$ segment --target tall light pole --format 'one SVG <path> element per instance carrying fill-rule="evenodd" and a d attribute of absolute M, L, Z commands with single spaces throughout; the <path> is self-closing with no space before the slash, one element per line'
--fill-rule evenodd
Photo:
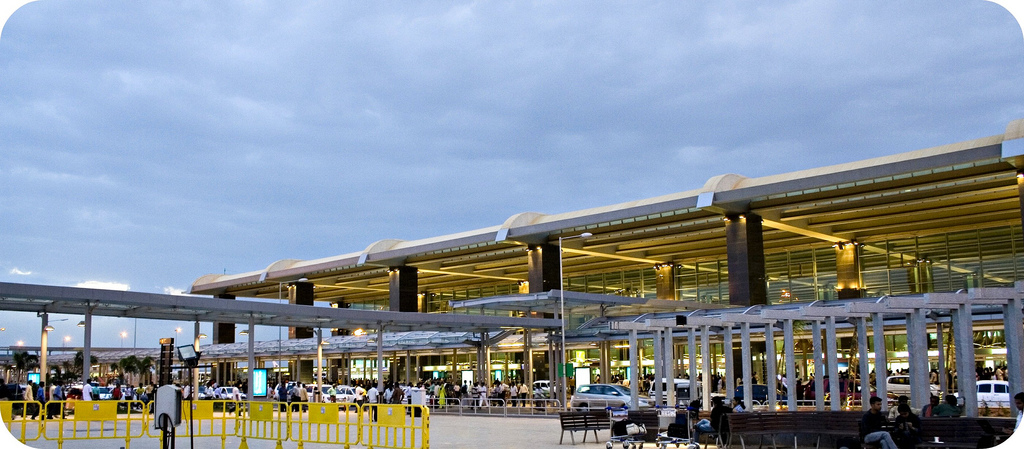
<path fill-rule="evenodd" d="M 594 234 L 587 232 L 577 235 L 566 237 L 559 237 L 558 241 L 559 251 L 559 285 L 561 330 L 561 347 L 560 352 L 561 354 L 560 361 L 562 373 L 561 390 L 561 395 L 563 402 L 563 406 L 568 406 L 568 392 L 566 377 L 568 373 L 564 371 L 567 365 L 566 358 L 566 324 L 564 290 L 563 251 L 563 241 L 577 238 L 584 239 L 591 237 Z"/>
<path fill-rule="evenodd" d="M 127 335 L 126 331 L 120 331 L 121 345 L 122 350 L 124 347 L 124 339 Z"/>

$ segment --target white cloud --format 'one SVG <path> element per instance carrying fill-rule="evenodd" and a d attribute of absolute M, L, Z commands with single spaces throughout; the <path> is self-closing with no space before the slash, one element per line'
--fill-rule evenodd
<path fill-rule="evenodd" d="M 126 291 L 130 289 L 130 286 L 127 284 L 115 282 L 93 281 L 84 281 L 86 282 L 81 282 L 75 285 L 75 287 L 82 288 L 87 288 L 111 290 Z"/>
<path fill-rule="evenodd" d="M 165 286 L 167 287 L 163 287 L 163 292 L 164 294 L 173 295 L 185 295 L 185 290 L 170 286 Z"/>
<path fill-rule="evenodd" d="M 18 275 L 27 276 L 32 274 L 32 272 L 30 271 L 25 271 L 21 270 L 16 267 L 10 270 L 10 274 L 14 275 Z"/>

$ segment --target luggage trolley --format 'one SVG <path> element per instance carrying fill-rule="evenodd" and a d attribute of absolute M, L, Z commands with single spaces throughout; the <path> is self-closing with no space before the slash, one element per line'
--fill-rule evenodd
<path fill-rule="evenodd" d="M 606 449 L 613 449 L 616 443 L 621 443 L 623 449 L 642 449 L 645 442 L 646 434 L 646 428 L 641 424 L 628 420 L 628 407 L 607 407 L 611 424 L 611 436 L 609 440 L 606 444 Z"/>
<path fill-rule="evenodd" d="M 674 417 L 674 423 L 670 424 L 666 432 L 659 433 L 657 444 L 660 449 L 666 449 L 673 444 L 676 448 L 699 449 L 699 444 L 692 440 L 692 435 L 693 419 L 696 417 L 699 410 L 690 408 L 677 410 L 674 408 L 664 408 L 659 410 L 659 417 Z M 684 415 L 680 416 L 681 411 Z"/>

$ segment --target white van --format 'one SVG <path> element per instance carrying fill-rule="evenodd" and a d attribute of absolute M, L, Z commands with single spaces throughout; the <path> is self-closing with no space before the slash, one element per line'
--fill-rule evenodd
<path fill-rule="evenodd" d="M 911 393 L 910 377 L 906 375 L 900 375 L 898 376 L 888 376 L 886 382 L 886 391 L 891 396 L 897 397 L 903 395 L 910 397 Z M 938 396 L 940 391 L 939 386 L 935 384 L 930 384 L 930 394 Z"/>
<path fill-rule="evenodd" d="M 690 396 L 690 383 L 689 379 L 678 379 L 674 379 L 674 384 L 677 402 L 686 402 Z M 649 397 L 654 398 L 655 388 L 653 382 L 648 392 Z M 662 389 L 663 395 L 667 390 L 667 386 L 664 378 L 662 378 Z M 697 381 L 696 385 L 699 390 L 701 384 Z"/>
<path fill-rule="evenodd" d="M 992 380 L 979 380 L 977 383 L 977 404 L 981 407 L 997 407 L 1010 408 L 1012 403 L 1008 381 Z M 959 393 L 955 395 L 959 398 Z"/>

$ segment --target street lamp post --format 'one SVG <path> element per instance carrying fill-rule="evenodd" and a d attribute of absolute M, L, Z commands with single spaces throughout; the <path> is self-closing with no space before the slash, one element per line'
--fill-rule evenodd
<path fill-rule="evenodd" d="M 562 372 L 561 389 L 561 397 L 563 402 L 563 406 L 567 406 L 568 398 L 568 391 L 566 377 L 568 373 L 564 372 L 567 364 L 566 359 L 566 320 L 565 311 L 564 288 L 563 251 L 563 241 L 577 238 L 584 239 L 591 237 L 593 233 L 585 232 L 578 235 L 566 237 L 559 237 L 558 241 L 559 251 L 559 285 L 561 330 L 561 345 L 560 354 L 561 352 L 560 363 Z"/>
<path fill-rule="evenodd" d="M 122 331 L 121 333 L 120 331 L 121 343 L 121 347 L 123 350 L 124 346 L 124 337 L 125 339 L 127 335 L 126 331 Z"/>

